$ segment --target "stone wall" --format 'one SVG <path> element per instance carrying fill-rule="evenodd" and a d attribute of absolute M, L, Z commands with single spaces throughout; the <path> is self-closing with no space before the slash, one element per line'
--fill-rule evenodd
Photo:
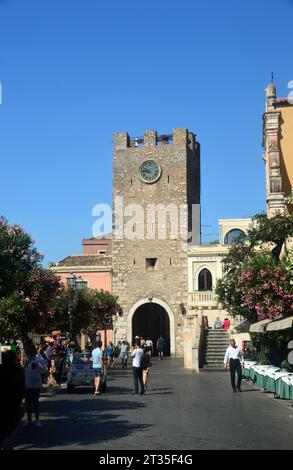
<path fill-rule="evenodd" d="M 187 261 L 187 233 L 190 222 L 187 218 L 181 226 L 181 235 L 175 239 L 170 239 L 171 223 L 167 218 L 166 227 L 167 239 L 159 239 L 158 228 L 158 217 L 154 222 L 155 235 L 153 239 L 147 239 L 147 228 L 142 217 L 137 218 L 133 234 L 133 239 L 129 239 L 123 236 L 123 229 L 132 217 L 130 212 L 121 221 L 115 212 L 118 208 L 117 196 L 123 197 L 124 210 L 130 204 L 140 204 L 144 209 L 144 217 L 148 204 L 199 204 L 200 195 L 199 182 L 199 147 L 193 134 L 188 133 L 187 129 L 174 129 L 173 136 L 173 143 L 157 145 L 156 131 L 147 131 L 144 136 L 144 145 L 135 147 L 130 145 L 130 139 L 127 133 L 115 133 L 113 197 L 115 223 L 112 245 L 113 275 L 113 293 L 119 297 L 119 302 L 123 310 L 123 316 L 116 320 L 114 330 L 115 342 L 127 336 L 128 341 L 132 341 L 131 334 L 127 328 L 127 317 L 133 306 L 143 299 L 156 298 L 169 306 L 169 315 L 173 315 L 174 337 L 171 347 L 173 354 L 183 355 L 183 329 L 184 319 L 181 312 L 180 303 L 187 307 L 188 276 Z M 160 178 L 155 184 L 146 184 L 139 178 L 138 171 L 142 161 L 153 159 L 161 165 L 162 173 Z M 146 258 L 158 258 L 154 269 L 146 270 Z"/>

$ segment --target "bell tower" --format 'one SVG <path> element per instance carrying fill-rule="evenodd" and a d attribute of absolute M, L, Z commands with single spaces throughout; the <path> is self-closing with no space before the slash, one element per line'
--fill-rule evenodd
<path fill-rule="evenodd" d="M 143 138 L 132 138 L 125 132 L 115 134 L 114 145 L 113 198 L 113 231 L 112 250 L 113 272 L 113 293 L 119 297 L 118 301 L 122 308 L 122 316 L 116 318 L 114 326 L 114 338 L 116 342 L 123 339 L 132 342 L 135 335 L 150 337 L 154 342 L 161 333 L 166 341 L 166 350 L 172 355 L 183 355 L 183 318 L 187 311 L 187 248 L 190 243 L 199 244 L 200 240 L 200 145 L 197 141 L 195 135 L 184 128 L 177 128 L 169 135 L 157 135 L 157 131 L 145 131 Z"/>

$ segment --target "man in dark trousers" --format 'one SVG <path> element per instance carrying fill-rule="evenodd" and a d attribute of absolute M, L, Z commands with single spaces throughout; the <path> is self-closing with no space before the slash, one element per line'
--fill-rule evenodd
<path fill-rule="evenodd" d="M 230 367 L 231 383 L 234 394 L 237 390 L 241 393 L 242 367 L 244 362 L 242 353 L 240 349 L 236 344 L 234 339 L 230 339 L 230 346 L 227 348 L 224 359 L 224 367 L 226 368 Z M 237 389 L 235 383 L 235 375 L 237 372 Z"/>
<path fill-rule="evenodd" d="M 140 395 L 144 395 L 145 390 L 144 389 L 143 379 L 142 360 L 144 353 L 143 349 L 141 348 L 139 340 L 135 340 L 132 351 L 131 350 L 131 355 L 133 359 L 133 373 L 135 389 L 135 393 L 132 395 L 137 396 L 138 394 L 138 383 L 140 383 Z"/>

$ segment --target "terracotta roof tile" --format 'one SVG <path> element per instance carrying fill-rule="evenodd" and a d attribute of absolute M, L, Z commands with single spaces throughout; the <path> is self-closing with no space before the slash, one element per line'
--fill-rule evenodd
<path fill-rule="evenodd" d="M 89 254 L 85 255 L 71 255 L 60 261 L 56 266 L 60 267 L 65 266 L 63 267 L 72 266 L 111 266 L 112 262 L 112 260 L 111 256 L 104 255 L 100 255 Z"/>

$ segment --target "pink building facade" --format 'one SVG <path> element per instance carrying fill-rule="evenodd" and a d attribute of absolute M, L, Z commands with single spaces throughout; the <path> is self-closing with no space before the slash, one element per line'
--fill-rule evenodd
<path fill-rule="evenodd" d="M 112 293 L 112 268 L 111 245 L 111 239 L 104 237 L 102 238 L 94 238 L 82 240 L 83 252 L 80 254 L 70 255 L 59 262 L 50 266 L 50 268 L 55 274 L 59 276 L 63 285 L 67 286 L 67 276 L 71 273 L 87 282 L 87 287 L 92 289 L 103 290 Z M 113 339 L 113 330 L 103 331 L 99 331 L 104 345 Z"/>

